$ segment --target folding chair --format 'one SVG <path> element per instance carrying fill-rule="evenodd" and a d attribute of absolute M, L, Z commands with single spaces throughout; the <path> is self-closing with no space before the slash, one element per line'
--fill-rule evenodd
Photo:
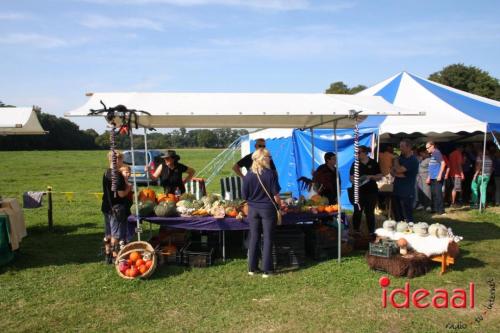
<path fill-rule="evenodd" d="M 206 195 L 206 191 L 205 180 L 204 178 L 192 178 L 190 181 L 185 184 L 186 190 L 186 192 L 190 193 L 195 195 L 197 200 L 201 199 L 202 197 Z"/>
<path fill-rule="evenodd" d="M 231 176 L 229 177 L 221 178 L 220 183 L 221 181 L 221 194 L 223 199 L 231 201 L 238 200 L 242 199 L 242 179 L 237 176 Z"/>

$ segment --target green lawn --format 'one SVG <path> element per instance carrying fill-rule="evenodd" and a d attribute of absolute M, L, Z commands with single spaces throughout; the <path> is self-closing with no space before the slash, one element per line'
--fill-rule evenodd
<path fill-rule="evenodd" d="M 499 302 L 485 314 L 479 325 L 471 323 L 484 309 L 489 293 L 486 280 L 492 278 L 500 282 L 500 208 L 489 208 L 486 214 L 465 211 L 453 213 L 440 221 L 454 228 L 455 233 L 464 236 L 461 246 L 462 256 L 450 272 L 440 277 L 438 263 L 428 275 L 410 280 L 411 288 L 444 288 L 451 292 L 455 288 L 466 288 L 471 281 L 476 284 L 476 308 L 463 310 L 449 309 L 381 309 L 381 290 L 377 281 L 383 274 L 368 270 L 362 252 L 353 253 L 340 264 L 335 260 L 317 263 L 311 261 L 306 268 L 267 279 L 246 276 L 246 260 L 236 259 L 204 269 L 193 269 L 171 266 L 160 266 L 150 280 L 128 281 L 120 279 L 112 268 L 103 264 L 98 256 L 102 235 L 102 217 L 99 210 L 100 203 L 91 193 L 100 191 L 101 176 L 106 164 L 105 152 L 47 152 L 0 152 L 1 177 L 0 192 L 4 197 L 20 196 L 23 191 L 44 190 L 48 184 L 54 188 L 54 232 L 47 232 L 47 207 L 24 211 L 29 235 L 24 241 L 14 263 L 0 269 L 0 332 L 36 331 L 65 332 L 69 331 L 102 332 L 112 331 L 215 332 L 434 332 L 458 331 L 463 332 L 500 332 Z M 183 162 L 199 170 L 221 151 L 215 150 L 179 150 Z M 446 323 L 467 323 L 468 329 L 453 330 L 446 328 Z M 391 287 L 402 287 L 407 280 L 392 278 Z M 73 202 L 68 202 L 62 192 L 76 192 Z M 418 215 L 419 220 L 432 221 L 428 215 Z M 218 191 L 218 182 L 214 182 L 208 190 Z"/>

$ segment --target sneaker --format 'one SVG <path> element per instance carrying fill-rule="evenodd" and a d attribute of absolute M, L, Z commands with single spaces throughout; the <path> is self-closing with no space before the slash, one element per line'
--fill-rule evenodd
<path fill-rule="evenodd" d="M 255 272 L 251 271 L 249 271 L 248 274 L 250 276 L 254 276 L 255 274 Z"/>
<path fill-rule="evenodd" d="M 422 210 L 425 208 L 421 205 L 418 205 L 415 209 L 418 211 Z"/>
<path fill-rule="evenodd" d="M 432 211 L 431 207 L 426 207 L 425 210 L 427 212 L 431 212 Z"/>
<path fill-rule="evenodd" d="M 272 275 L 269 273 L 263 273 L 262 276 L 262 278 L 268 278 Z"/>

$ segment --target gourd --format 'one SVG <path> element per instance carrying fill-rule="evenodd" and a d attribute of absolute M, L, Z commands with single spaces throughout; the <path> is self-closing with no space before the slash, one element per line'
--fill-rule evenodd
<path fill-rule="evenodd" d="M 153 214 L 155 206 L 154 202 L 147 200 L 148 201 L 140 202 L 137 204 L 139 215 L 145 217 L 150 216 Z M 131 205 L 131 212 L 134 214 L 136 211 L 136 204 Z"/>
<path fill-rule="evenodd" d="M 161 202 L 155 207 L 154 211 L 156 216 L 161 217 L 166 217 L 169 212 L 169 206 L 167 202 L 166 201 L 162 201 L 164 202 Z"/>

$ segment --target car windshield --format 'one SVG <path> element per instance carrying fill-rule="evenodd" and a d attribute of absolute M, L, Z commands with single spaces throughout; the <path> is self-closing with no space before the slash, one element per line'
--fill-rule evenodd
<path fill-rule="evenodd" d="M 143 152 L 134 152 L 135 165 L 145 165 L 145 153 Z M 125 152 L 124 155 L 124 163 L 127 164 L 132 165 L 132 156 L 131 152 Z"/>

